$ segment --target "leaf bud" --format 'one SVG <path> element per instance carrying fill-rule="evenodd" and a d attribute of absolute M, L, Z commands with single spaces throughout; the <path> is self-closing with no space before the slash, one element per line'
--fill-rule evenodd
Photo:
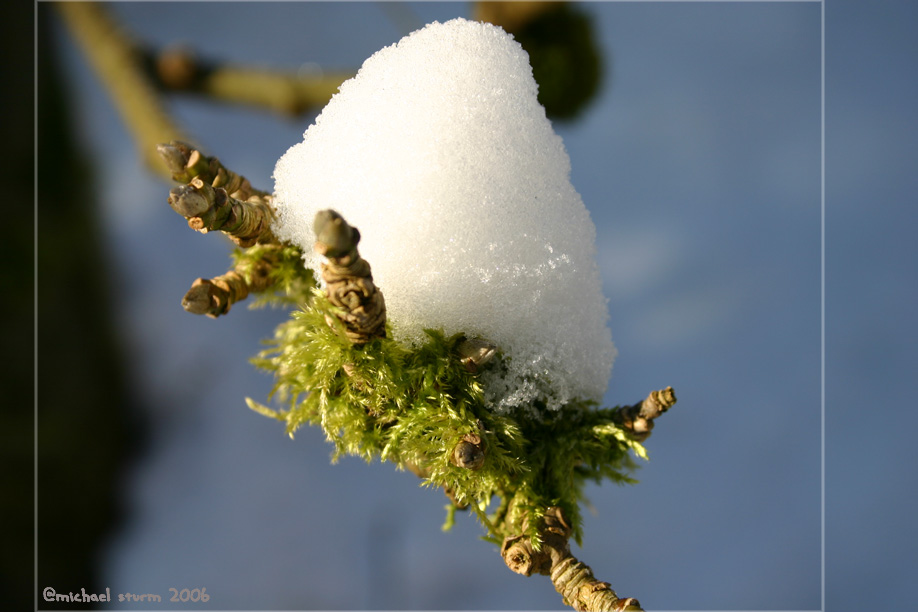
<path fill-rule="evenodd" d="M 460 442 L 455 446 L 452 454 L 451 461 L 456 466 L 472 470 L 478 470 L 483 466 L 486 456 L 483 442 L 480 436 L 476 434 L 466 434 Z"/>
<path fill-rule="evenodd" d="M 475 373 L 495 356 L 497 351 L 497 346 L 480 338 L 474 338 L 470 339 L 465 339 L 456 346 L 456 351 L 459 353 L 461 362 L 469 372 Z"/>

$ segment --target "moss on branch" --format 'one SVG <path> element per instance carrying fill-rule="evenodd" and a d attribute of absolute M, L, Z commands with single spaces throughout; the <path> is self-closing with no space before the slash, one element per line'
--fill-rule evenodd
<path fill-rule="evenodd" d="M 278 411 L 248 399 L 251 409 L 284 422 L 291 437 L 304 424 L 320 426 L 334 446 L 333 460 L 345 454 L 388 461 L 421 477 L 425 485 L 442 489 L 451 501 L 445 526 L 452 525 L 455 510 L 469 508 L 487 529 L 487 539 L 499 546 L 506 564 L 519 574 L 547 574 L 566 603 L 579 610 L 642 610 L 635 598 L 619 598 L 609 584 L 595 579 L 590 568 L 571 555 L 568 540 L 582 541 L 581 502 L 586 481 L 629 483 L 635 466 L 632 456 L 647 457 L 641 442 L 649 433 L 634 424 L 647 424 L 676 402 L 671 388 L 651 394 L 644 402 L 623 408 L 599 409 L 592 402 L 575 401 L 554 412 L 538 406 L 497 414 L 486 404 L 479 374 L 491 367 L 499 367 L 504 358 L 497 347 L 480 339 L 428 330 L 426 341 L 418 346 L 402 345 L 385 332 L 356 339 L 348 318 L 349 308 L 367 296 L 362 289 L 354 303 L 338 295 L 339 275 L 355 279 L 371 279 L 369 266 L 356 251 L 359 233 L 334 212 L 326 211 L 316 220 L 317 250 L 343 269 L 329 275 L 325 266 L 326 291 L 314 290 L 311 299 L 288 321 L 280 325 L 270 348 L 260 353 L 253 363 L 276 374 L 274 393 L 286 408 Z"/>
<path fill-rule="evenodd" d="M 193 314 L 203 314 L 213 318 L 227 314 L 232 305 L 247 298 L 250 293 L 264 294 L 253 306 L 272 303 L 294 305 L 308 300 L 309 293 L 315 285 L 311 272 L 302 266 L 301 252 L 297 248 L 275 244 L 268 244 L 235 251 L 235 267 L 223 275 L 210 279 L 197 278 L 183 299 L 181 304 L 185 310 Z"/>

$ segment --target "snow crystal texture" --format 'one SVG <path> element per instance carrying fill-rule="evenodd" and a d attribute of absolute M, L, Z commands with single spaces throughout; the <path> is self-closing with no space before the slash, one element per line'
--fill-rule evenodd
<path fill-rule="evenodd" d="M 372 55 L 354 78 L 344 83 L 299 143 L 291 148 L 276 164 L 276 235 L 304 248 L 307 266 L 318 270 L 321 259 L 313 253 L 312 221 L 317 210 L 332 208 L 361 231 L 360 253 L 372 266 L 374 281 L 384 294 L 395 339 L 411 344 L 423 339 L 425 327 L 480 337 L 497 344 L 504 355 L 505 368 L 491 368 L 483 377 L 487 398 L 498 412 L 542 400 L 552 410 L 575 398 L 599 400 L 605 391 L 615 353 L 607 323 L 608 315 L 595 256 L 595 228 L 581 199 L 570 182 L 570 159 L 537 100 L 537 89 L 525 51 L 501 28 L 458 18 L 443 24 L 435 22 Z"/>

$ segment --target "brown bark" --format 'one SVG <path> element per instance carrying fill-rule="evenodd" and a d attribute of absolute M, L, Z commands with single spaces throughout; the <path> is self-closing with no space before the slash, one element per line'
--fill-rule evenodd
<path fill-rule="evenodd" d="M 247 200 L 241 200 L 228 195 L 227 190 L 220 187 L 215 188 L 196 177 L 187 185 L 173 188 L 170 192 L 169 203 L 172 208 L 187 219 L 189 227 L 203 233 L 220 230 L 241 247 L 248 247 L 258 243 L 277 243 L 270 226 L 275 213 L 270 204 L 271 198 L 252 194 Z"/>
<path fill-rule="evenodd" d="M 274 260 L 269 252 L 247 274 L 238 268 L 212 279 L 197 278 L 182 300 L 183 309 L 193 314 L 203 314 L 215 318 L 228 313 L 232 305 L 244 299 L 251 293 L 264 291 L 274 284 L 270 274 Z"/>
<path fill-rule="evenodd" d="M 598 612 L 643 612 L 639 602 L 633 598 L 619 598 L 610 585 L 595 578 L 590 567 L 578 560 L 571 554 L 568 541 L 571 534 L 571 529 L 559 508 L 554 506 L 547 509 L 542 519 L 539 531 L 540 545 L 537 550 L 529 536 L 521 535 L 505 538 L 501 552 L 506 563 L 514 572 L 529 576 L 535 573 L 549 575 L 555 588 L 562 596 L 564 603 L 579 611 Z"/>

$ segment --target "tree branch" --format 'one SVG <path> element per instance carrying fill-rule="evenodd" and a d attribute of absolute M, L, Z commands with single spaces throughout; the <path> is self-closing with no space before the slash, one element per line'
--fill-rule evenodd
<path fill-rule="evenodd" d="M 225 168 L 216 157 L 207 157 L 188 143 L 161 103 L 162 91 L 190 91 L 218 99 L 265 107 L 290 115 L 325 103 L 350 73 L 315 79 L 297 77 L 293 74 L 202 62 L 185 50 L 154 51 L 140 48 L 119 29 L 104 8 L 97 4 L 70 2 L 58 4 L 60 12 L 103 82 L 150 168 L 185 185 L 171 190 L 169 205 L 188 220 L 189 226 L 203 233 L 220 229 L 243 248 L 257 244 L 266 251 L 249 251 L 249 262 L 213 279 L 197 278 L 181 303 L 190 312 L 215 317 L 228 313 L 233 304 L 278 282 L 273 271 L 280 245 L 270 229 L 274 215 L 271 193 L 254 189 L 246 178 Z M 506 564 L 517 574 L 547 574 L 566 605 L 585 611 L 643 612 L 635 598 L 619 598 L 610 585 L 595 578 L 590 567 L 576 559 L 570 552 L 571 527 L 559 506 L 550 506 L 538 519 L 538 528 L 532 531 L 518 513 L 511 518 L 504 493 L 497 526 L 477 506 L 472 506 L 497 542 L 504 536 L 501 552 Z M 333 211 L 321 211 L 315 218 L 316 251 L 329 259 L 321 268 L 328 298 L 351 343 L 358 346 L 386 336 L 386 310 L 383 296 L 373 282 L 370 265 L 358 254 L 359 232 Z M 651 393 L 643 402 L 614 410 L 612 420 L 641 442 L 650 435 L 655 419 L 676 402 L 672 387 Z M 478 433 L 466 433 L 450 451 L 448 463 L 471 473 L 489 469 L 485 461 L 493 436 L 486 445 L 480 420 Z M 463 367 L 473 374 L 493 357 L 497 348 L 482 340 L 470 338 L 456 348 Z M 504 21 L 527 18 L 555 3 L 509 5 L 527 14 L 503 14 Z M 428 469 L 405 463 L 416 474 L 424 477 Z M 545 509 L 546 499 L 535 503 L 529 498 L 529 508 Z M 326 314 L 326 321 L 334 327 L 339 323 Z M 456 495 L 444 484 L 445 491 L 455 501 Z M 498 6 L 477 3 L 484 9 Z M 455 483 L 460 494 L 463 480 Z"/>
<path fill-rule="evenodd" d="M 254 189 L 246 178 L 226 168 L 217 157 L 210 157 L 205 155 L 193 146 L 184 142 L 172 140 L 169 144 L 157 144 L 156 148 L 161 160 L 170 173 L 172 180 L 182 183 L 190 183 L 194 178 L 199 178 L 213 187 L 225 189 L 230 196 L 247 201 L 252 195 L 269 196 L 270 192 Z"/>
<path fill-rule="evenodd" d="M 145 62 L 149 65 L 158 85 L 164 90 L 196 94 L 220 101 L 264 108 L 286 116 L 295 116 L 310 110 L 323 107 L 336 92 L 344 81 L 354 76 L 354 71 L 338 71 L 326 74 L 312 75 L 300 75 L 295 72 L 275 70 L 208 61 L 198 58 L 192 50 L 184 47 L 171 47 L 159 51 L 151 49 L 143 51 Z"/>
<path fill-rule="evenodd" d="M 269 203 L 270 197 L 252 196 L 246 201 L 239 200 L 228 195 L 225 189 L 212 187 L 199 178 L 195 178 L 187 185 L 173 188 L 170 192 L 169 201 L 171 207 L 188 220 L 189 227 L 202 233 L 219 230 L 223 232 L 241 247 L 251 246 L 258 242 L 267 243 L 277 242 L 270 228 L 274 213 Z"/>
<path fill-rule="evenodd" d="M 175 47 L 159 51 L 141 46 L 120 27 L 104 5 L 90 2 L 61 2 L 56 5 L 67 25 L 103 83 L 132 135 L 141 156 L 149 168 L 162 175 L 163 169 L 154 152 L 157 143 L 190 140 L 164 108 L 162 93 L 172 91 L 194 93 L 221 101 L 237 103 L 266 108 L 285 115 L 295 115 L 324 106 L 337 91 L 342 82 L 354 75 L 354 71 L 338 71 L 318 76 L 302 75 L 289 71 L 281 71 L 199 60 L 191 50 Z"/>
<path fill-rule="evenodd" d="M 579 611 L 600 612 L 643 612 L 639 602 L 633 598 L 619 598 L 609 583 L 599 581 L 594 577 L 590 567 L 579 561 L 571 554 L 568 541 L 571 534 L 571 529 L 558 506 L 553 506 L 547 509 L 541 521 L 539 532 L 540 545 L 536 549 L 530 536 L 520 535 L 505 538 L 501 551 L 505 562 L 514 572 L 529 576 L 535 573 L 549 575 L 555 588 L 562 596 L 564 603 Z M 524 522 L 523 532 L 527 530 Z"/>
<path fill-rule="evenodd" d="M 143 58 L 133 43 L 121 30 L 110 16 L 107 9 L 99 4 L 83 2 L 62 2 L 55 5 L 103 83 L 134 139 L 140 155 L 151 169 L 163 175 L 163 169 L 156 155 L 156 143 L 188 139 L 165 110 L 157 92 L 156 87 L 143 67 Z"/>
<path fill-rule="evenodd" d="M 240 246 L 247 247 L 257 243 L 277 243 L 270 227 L 275 214 L 271 205 L 272 196 L 266 192 L 254 189 L 246 178 L 225 168 L 216 157 L 207 157 L 190 145 L 179 141 L 174 141 L 169 144 L 159 144 L 157 149 L 173 179 L 182 182 L 189 181 L 187 185 L 173 188 L 170 192 L 169 202 L 172 209 L 187 219 L 190 227 L 203 233 L 216 230 L 222 231 Z"/>
<path fill-rule="evenodd" d="M 253 262 L 239 262 L 233 269 L 222 275 L 211 279 L 197 278 L 182 300 L 182 307 L 191 314 L 204 314 L 212 318 L 227 314 L 234 303 L 244 300 L 250 293 L 262 292 L 275 285 L 277 281 L 271 274 L 279 260 L 280 245 L 267 245 L 263 254 Z"/>

